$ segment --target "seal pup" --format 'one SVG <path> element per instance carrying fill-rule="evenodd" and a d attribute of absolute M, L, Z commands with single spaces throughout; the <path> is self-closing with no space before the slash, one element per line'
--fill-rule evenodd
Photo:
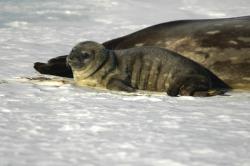
<path fill-rule="evenodd" d="M 168 49 L 178 53 L 200 64 L 212 72 L 231 87 L 235 89 L 250 89 L 250 16 L 245 16 L 243 17 L 215 19 L 191 20 L 185 20 L 173 21 L 151 26 L 128 35 L 104 42 L 103 44 L 106 48 L 114 50 L 145 46 L 154 46 Z M 44 63 L 35 64 L 35 69 L 41 73 L 56 75 L 59 70 L 69 70 L 65 73 L 71 73 L 70 69 L 66 68 L 66 56 L 64 56 L 64 62 L 56 63 L 51 63 L 48 65 Z M 64 72 L 58 72 L 63 76 L 68 76 L 67 74 L 63 75 Z M 64 69 L 60 67 L 65 67 Z M 48 68 L 51 70 L 46 70 Z"/>
<path fill-rule="evenodd" d="M 132 92 L 136 90 L 143 90 L 163 92 L 167 92 L 168 95 L 173 96 L 181 95 L 188 96 L 210 96 L 209 90 L 214 90 L 217 92 L 211 95 L 217 94 L 229 88 L 224 82 L 219 79 L 212 73 L 198 64 L 174 52 L 162 48 L 152 47 L 143 47 L 120 50 L 110 50 L 106 48 L 101 44 L 91 41 L 78 43 L 67 57 L 67 63 L 70 65 L 73 72 L 75 83 L 80 86 L 88 86 L 101 87 L 113 90 Z"/>

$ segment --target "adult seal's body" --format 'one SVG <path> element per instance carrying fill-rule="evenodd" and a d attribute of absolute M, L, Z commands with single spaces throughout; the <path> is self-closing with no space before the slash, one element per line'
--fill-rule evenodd
<path fill-rule="evenodd" d="M 250 16 L 243 17 L 222 19 L 200 20 L 186 20 L 169 22 L 152 26 L 128 35 L 102 43 L 105 47 L 112 50 L 146 46 L 155 46 L 169 49 L 182 55 L 200 64 L 208 69 L 233 88 L 240 89 L 250 89 Z M 65 67 L 65 61 L 53 61 L 53 63 L 44 64 L 42 63 L 38 63 L 34 66 L 39 72 L 44 73 L 53 66 L 53 71 L 57 68 L 62 71 L 64 71 L 57 75 L 66 76 L 71 73 L 70 69 L 62 70 L 60 68 L 63 64 Z M 46 74 L 53 74 L 53 72 L 51 71 Z M 66 56 L 60 58 L 65 60 Z"/>
<path fill-rule="evenodd" d="M 121 50 L 111 50 L 107 49 L 101 44 L 89 41 L 80 43 L 74 47 L 67 59 L 68 64 L 71 66 L 76 84 L 82 86 L 89 86 L 102 87 L 113 90 L 118 90 L 132 92 L 137 89 L 142 90 L 166 92 L 171 96 L 183 95 L 200 96 L 209 96 L 209 90 L 216 90 L 230 88 L 209 71 L 198 64 L 176 53 L 161 48 L 153 47 L 144 47 Z"/>

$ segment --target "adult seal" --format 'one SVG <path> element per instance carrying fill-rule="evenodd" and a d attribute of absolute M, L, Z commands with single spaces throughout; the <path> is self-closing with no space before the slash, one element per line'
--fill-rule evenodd
<path fill-rule="evenodd" d="M 168 49 L 180 54 L 200 64 L 205 67 L 233 88 L 238 89 L 250 89 L 250 16 L 243 17 L 218 19 L 194 20 L 186 20 L 174 21 L 160 24 L 149 27 L 128 35 L 102 43 L 106 48 L 114 50 L 145 46 L 155 46 Z M 60 58 L 65 61 L 53 61 L 53 63 L 36 63 L 35 67 L 40 73 L 51 74 L 57 73 L 60 69 L 60 76 L 68 76 L 71 72 L 70 68 L 63 68 L 66 70 L 61 70 L 61 67 L 65 66 L 66 56 Z M 53 71 L 47 72 L 49 68 L 53 68 Z M 58 68 L 57 72 L 54 71 Z"/>
<path fill-rule="evenodd" d="M 138 89 L 143 90 L 165 92 L 171 96 L 183 95 L 192 96 L 207 96 L 211 95 L 209 91 L 214 90 L 219 93 L 222 90 L 230 88 L 225 84 L 212 73 L 198 64 L 174 52 L 162 48 L 154 47 L 147 47 L 133 48 L 121 50 L 111 50 L 106 48 L 101 44 L 90 41 L 80 43 L 73 48 L 70 54 L 67 58 L 67 62 L 71 66 L 76 84 L 82 86 L 88 86 L 101 87 L 113 90 L 132 92 Z"/>

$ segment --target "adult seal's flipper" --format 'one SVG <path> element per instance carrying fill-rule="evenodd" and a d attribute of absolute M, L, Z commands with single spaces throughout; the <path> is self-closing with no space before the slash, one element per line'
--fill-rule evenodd
<path fill-rule="evenodd" d="M 38 62 L 34 63 L 34 67 L 38 72 L 42 74 L 46 74 L 60 76 L 64 77 L 73 78 L 72 70 L 71 70 L 70 66 L 67 65 L 66 60 L 67 55 L 63 55 L 65 56 L 61 56 L 54 58 L 51 59 L 47 62 L 49 63 L 44 63 Z"/>

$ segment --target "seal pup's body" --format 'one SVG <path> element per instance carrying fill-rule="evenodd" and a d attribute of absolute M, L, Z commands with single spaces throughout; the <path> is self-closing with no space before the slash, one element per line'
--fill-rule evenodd
<path fill-rule="evenodd" d="M 212 73 L 198 64 L 176 53 L 165 49 L 154 47 L 144 47 L 121 50 L 108 50 L 103 45 L 89 41 L 80 43 L 74 48 L 68 57 L 67 60 L 72 69 L 74 78 L 77 85 L 86 86 L 102 87 L 113 90 L 118 90 L 132 92 L 137 89 L 142 90 L 162 92 L 166 92 L 171 96 L 183 95 L 194 96 L 209 96 L 209 90 L 217 90 L 226 89 L 230 88 Z"/>

